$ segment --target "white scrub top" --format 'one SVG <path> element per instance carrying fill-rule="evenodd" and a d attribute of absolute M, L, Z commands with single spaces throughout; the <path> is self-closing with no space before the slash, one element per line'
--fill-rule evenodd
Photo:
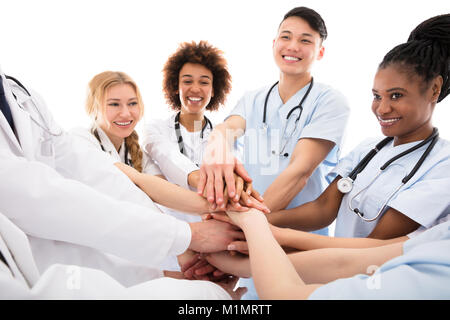
<path fill-rule="evenodd" d="M 350 278 L 336 280 L 317 289 L 310 295 L 309 299 L 450 299 L 450 220 L 427 230 L 416 237 L 405 242 L 403 246 L 403 255 L 386 262 L 371 276 L 361 274 Z"/>
<path fill-rule="evenodd" d="M 303 105 L 303 111 L 295 130 L 294 121 L 299 114 L 296 110 L 292 115 L 285 135 L 293 131 L 291 137 L 282 137 L 286 123 L 286 117 L 290 110 L 298 105 L 308 89 L 309 84 L 300 90 L 284 104 L 279 96 L 278 85 L 274 87 L 268 99 L 266 121 L 268 125 L 267 131 L 262 128 L 263 118 L 264 102 L 270 87 L 266 87 L 257 91 L 246 93 L 229 116 L 238 115 L 246 120 L 246 128 L 245 135 L 239 139 L 237 145 L 242 151 L 242 160 L 247 171 L 253 180 L 253 186 L 262 194 L 288 165 L 293 151 L 298 141 L 302 138 L 312 138 L 328 140 L 334 142 L 335 146 L 322 163 L 316 168 L 303 189 L 291 202 L 287 208 L 292 208 L 315 199 L 322 193 L 326 186 L 325 176 L 338 162 L 340 147 L 342 143 L 344 131 L 349 114 L 349 108 L 346 100 L 342 94 L 328 86 L 320 83 L 315 82 Z M 288 157 L 277 155 L 287 141 L 286 147 L 281 153 L 289 153 Z M 272 151 L 278 153 L 273 156 Z"/>
<path fill-rule="evenodd" d="M 365 222 L 349 209 L 348 203 L 359 191 L 368 186 L 370 187 L 352 200 L 352 208 L 356 207 L 363 212 L 366 218 L 374 217 L 394 190 L 401 186 L 401 181 L 414 167 L 428 146 L 427 144 L 394 162 L 389 166 L 373 181 L 381 166 L 396 155 L 419 143 L 415 142 L 394 146 L 392 141 L 377 153 L 355 180 L 352 191 L 343 197 L 336 220 L 335 237 L 366 237 L 372 232 L 381 216 L 373 222 Z M 429 228 L 439 219 L 450 213 L 450 142 L 440 138 L 418 171 L 393 197 L 387 204 L 385 211 L 390 207 L 395 209 L 418 223 L 425 228 Z M 336 174 L 346 178 L 362 159 L 382 138 L 368 139 L 355 148 L 349 155 L 343 158 L 329 176 L 334 178 Z"/>
<path fill-rule="evenodd" d="M 118 153 L 116 149 L 105 132 L 101 128 L 97 128 L 98 135 L 100 139 L 100 143 L 97 139 L 92 133 L 90 129 L 84 128 L 78 127 L 80 128 L 75 128 L 70 131 L 71 134 L 78 138 L 80 138 L 85 142 L 90 143 L 100 149 L 102 145 L 105 152 L 111 155 L 113 159 L 119 162 L 125 163 L 125 140 L 123 143 Z M 149 158 L 143 151 L 143 156 L 142 163 L 143 173 L 154 175 L 160 175 L 162 174 L 158 167 L 151 158 Z M 129 154 L 127 159 L 131 159 L 131 155 Z"/>
<path fill-rule="evenodd" d="M 192 172 L 200 169 L 197 165 L 201 164 L 204 150 L 207 145 L 208 137 L 212 130 L 208 124 L 203 132 L 203 138 L 201 138 L 201 131 L 189 132 L 180 122 L 180 129 L 183 139 L 185 155 L 180 152 L 174 126 L 174 121 L 176 113 L 169 118 L 164 120 L 152 120 L 146 127 L 143 142 L 143 149 L 148 153 L 149 157 L 155 161 L 168 181 L 179 185 L 187 189 L 196 190 L 188 185 L 187 177 Z"/>
<path fill-rule="evenodd" d="M 208 124 L 203 132 L 203 138 L 201 138 L 201 131 L 189 132 L 180 122 L 180 130 L 183 140 L 185 154 L 181 153 L 179 149 L 178 140 L 175 132 L 174 121 L 176 113 L 167 119 L 163 120 L 152 120 L 146 127 L 144 138 L 143 148 L 150 158 L 156 162 L 162 173 L 168 181 L 196 192 L 196 188 L 188 186 L 188 175 L 192 172 L 200 169 L 196 164 L 201 164 L 203 153 L 207 145 L 208 137 L 212 130 Z M 160 205 L 158 206 L 163 212 L 183 221 L 190 222 L 200 222 L 202 217 L 171 209 Z M 165 270 L 179 271 L 180 269 L 175 257 L 168 257 L 162 265 Z"/>

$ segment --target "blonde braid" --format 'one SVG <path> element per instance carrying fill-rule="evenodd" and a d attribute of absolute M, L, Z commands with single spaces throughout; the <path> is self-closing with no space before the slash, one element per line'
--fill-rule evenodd
<path fill-rule="evenodd" d="M 133 166 L 137 171 L 142 172 L 143 168 L 142 165 L 143 153 L 139 144 L 139 138 L 137 132 L 134 130 L 131 134 L 131 135 L 126 138 L 125 139 L 125 143 L 127 147 L 131 157 L 131 161 Z"/>

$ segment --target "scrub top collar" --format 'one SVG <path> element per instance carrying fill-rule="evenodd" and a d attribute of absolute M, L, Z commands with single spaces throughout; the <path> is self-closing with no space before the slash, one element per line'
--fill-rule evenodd
<path fill-rule="evenodd" d="M 308 89 L 312 82 L 310 82 L 299 90 L 285 103 L 282 101 L 279 90 L 279 85 L 272 91 L 270 99 L 275 98 L 270 102 L 269 106 L 272 105 L 277 107 L 277 111 L 279 115 L 280 119 L 281 119 L 285 122 L 287 116 L 291 109 L 296 107 L 306 93 Z M 307 114 L 307 110 L 311 100 L 309 99 L 313 99 L 314 93 L 314 86 L 311 90 L 310 95 L 303 103 L 303 112 L 302 117 Z M 291 115 L 291 117 L 295 117 L 298 113 L 296 110 L 295 115 Z"/>

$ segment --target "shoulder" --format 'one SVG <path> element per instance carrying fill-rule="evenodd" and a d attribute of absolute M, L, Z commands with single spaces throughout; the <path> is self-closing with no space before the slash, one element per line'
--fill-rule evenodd
<path fill-rule="evenodd" d="M 145 133 L 146 135 L 159 134 L 164 134 L 169 130 L 174 127 L 174 121 L 175 115 L 173 115 L 165 119 L 152 119 L 147 122 L 145 126 Z"/>
<path fill-rule="evenodd" d="M 70 130 L 69 129 L 69 134 L 75 138 L 79 141 L 80 141 L 91 144 L 98 147 L 100 146 L 100 144 L 93 134 L 91 132 L 90 128 L 82 127 L 76 127 Z"/>
<path fill-rule="evenodd" d="M 338 90 L 329 85 L 319 82 L 314 82 L 313 88 L 311 90 L 311 95 L 315 97 L 315 101 L 318 102 L 318 106 L 332 106 L 339 109 L 344 110 L 349 110 L 349 104 L 347 99 L 344 94 L 343 94 Z"/>

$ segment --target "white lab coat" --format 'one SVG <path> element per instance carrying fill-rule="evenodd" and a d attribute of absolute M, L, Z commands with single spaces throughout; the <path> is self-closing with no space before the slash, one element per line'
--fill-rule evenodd
<path fill-rule="evenodd" d="M 157 267 L 167 256 L 180 254 L 186 250 L 190 242 L 191 236 L 189 225 L 170 216 L 161 214 L 148 196 L 139 189 L 121 172 L 114 166 L 111 157 L 102 152 L 78 142 L 60 129 L 39 97 L 33 95 L 40 112 L 27 94 L 15 83 L 6 79 L 0 71 L 7 100 L 10 105 L 19 142 L 2 114 L 0 115 L 0 210 L 30 237 L 31 246 L 39 246 L 39 251 L 35 251 L 36 263 L 41 272 L 47 267 L 49 262 L 71 264 L 74 258 L 79 265 L 92 267 L 98 261 L 92 254 L 92 249 L 117 256 L 137 264 Z M 53 255 L 55 247 L 60 247 L 57 255 Z M 71 250 L 60 249 L 67 245 Z"/>
<path fill-rule="evenodd" d="M 103 146 L 105 152 L 113 158 L 115 162 L 120 162 L 125 163 L 125 140 L 123 143 L 118 153 L 113 144 L 105 132 L 101 128 L 97 128 L 97 132 L 100 139 L 100 141 L 94 136 L 89 128 L 78 127 L 78 128 L 71 129 L 69 133 L 96 148 L 103 151 L 101 146 Z M 153 175 L 162 175 L 162 174 L 157 164 L 144 152 L 143 153 L 142 163 L 143 173 Z M 127 159 L 131 159 L 131 155 L 129 154 Z"/>
<path fill-rule="evenodd" d="M 229 295 L 220 287 L 212 282 L 202 281 L 177 280 L 169 278 L 163 278 L 144 282 L 147 277 L 141 277 L 141 281 L 132 286 L 125 286 L 109 275 L 99 270 L 90 268 L 84 268 L 74 265 L 67 265 L 57 264 L 49 266 L 41 275 L 35 263 L 32 252 L 26 235 L 2 214 L 0 212 L 0 250 L 9 266 L 0 261 L 0 299 L 184 299 L 230 299 Z M 117 268 L 131 274 L 139 273 L 143 275 L 142 268 L 149 275 L 154 274 L 155 270 L 131 266 L 124 267 L 111 261 L 110 269 Z"/>

